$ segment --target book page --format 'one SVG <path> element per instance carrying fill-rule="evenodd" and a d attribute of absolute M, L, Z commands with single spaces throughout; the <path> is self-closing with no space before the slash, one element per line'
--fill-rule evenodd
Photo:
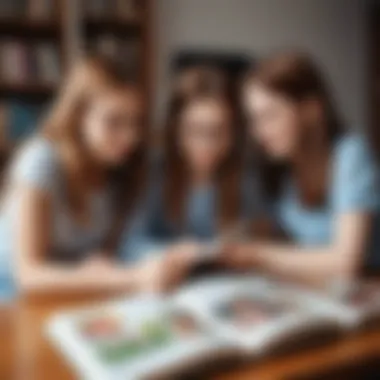
<path fill-rule="evenodd" d="M 240 289 L 255 289 L 264 287 L 268 287 L 265 278 L 258 274 L 252 274 L 248 275 L 218 275 L 207 277 L 209 278 L 198 279 L 180 288 L 177 292 L 173 299 L 174 303 L 186 309 L 194 311 L 201 311 L 205 313 L 209 313 L 214 302 L 219 303 L 221 299 L 225 299 Z"/>
<path fill-rule="evenodd" d="M 281 297 L 270 293 L 262 292 L 257 292 L 241 291 L 234 294 L 214 307 L 213 312 L 215 319 L 226 329 L 238 335 L 246 336 L 255 333 L 256 328 L 261 328 L 265 325 L 272 324 L 286 316 L 302 310 L 300 306 L 292 300 Z"/>
<path fill-rule="evenodd" d="M 138 375 L 165 369 L 171 366 L 183 365 L 187 360 L 194 359 L 211 351 L 216 344 L 213 337 L 202 323 L 190 312 L 169 306 L 166 302 L 150 298 L 144 300 L 120 301 L 97 309 L 81 311 L 70 315 L 60 315 L 54 326 L 54 339 L 67 346 L 65 351 L 75 351 L 75 347 L 86 354 L 79 357 L 87 361 L 75 364 L 89 368 L 100 368 L 112 378 L 121 378 L 132 373 Z"/>
<path fill-rule="evenodd" d="M 316 312 L 312 306 L 313 300 L 307 300 L 306 296 L 293 290 L 279 288 L 275 290 L 264 281 L 242 280 L 235 282 L 231 279 L 229 286 L 224 281 L 224 289 L 219 283 L 219 289 L 216 285 L 211 291 L 203 292 L 199 286 L 197 294 L 202 294 L 202 297 L 207 297 L 207 303 L 203 301 L 203 312 L 210 325 L 217 335 L 238 346 L 245 350 L 259 351 L 272 342 L 280 339 L 284 336 L 300 330 L 315 327 L 319 324 L 326 323 L 327 319 L 320 313 Z M 195 295 L 192 299 L 188 293 L 187 303 L 191 300 L 195 303 Z"/>

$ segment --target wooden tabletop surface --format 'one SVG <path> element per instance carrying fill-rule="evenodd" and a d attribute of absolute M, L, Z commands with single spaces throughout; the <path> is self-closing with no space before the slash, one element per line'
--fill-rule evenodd
<path fill-rule="evenodd" d="M 51 345 L 46 339 L 43 332 L 44 325 L 48 317 L 58 311 L 69 308 L 77 307 L 97 301 L 109 299 L 111 296 L 71 296 L 28 300 L 24 299 L 19 301 L 11 306 L 0 308 L 0 378 L 6 380 L 11 379 L 24 380 L 67 380 L 76 379 L 74 372 L 67 364 L 62 356 Z M 226 370 L 219 374 L 215 374 L 214 379 L 223 380 L 300 379 L 310 379 L 326 371 L 349 365 L 359 365 L 370 359 L 380 358 L 380 329 L 352 334 L 325 344 L 272 358 L 259 361 L 235 368 Z"/>

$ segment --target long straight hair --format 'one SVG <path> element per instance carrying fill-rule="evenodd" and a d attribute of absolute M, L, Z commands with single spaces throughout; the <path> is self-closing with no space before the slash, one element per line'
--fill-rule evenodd
<path fill-rule="evenodd" d="M 208 75 L 206 70 L 202 76 L 186 91 L 173 91 L 172 97 L 170 101 L 163 135 L 164 139 L 164 201 L 165 207 L 171 220 L 179 224 L 183 223 L 183 213 L 190 184 L 190 176 L 187 165 L 180 151 L 178 140 L 181 117 L 186 108 L 195 102 L 214 100 L 222 103 L 229 110 L 232 143 L 229 151 L 223 161 L 219 165 L 214 179 L 218 190 L 218 224 L 220 228 L 226 227 L 238 217 L 240 202 L 240 190 L 243 153 L 243 140 L 244 132 L 235 90 L 230 82 L 218 75 Z"/>
<path fill-rule="evenodd" d="M 113 90 L 118 91 L 136 91 L 133 83 L 127 81 L 114 67 L 109 61 L 99 58 L 86 58 L 76 64 L 66 78 L 46 120 L 42 127 L 41 134 L 51 141 L 57 149 L 65 177 L 65 190 L 69 208 L 75 216 L 83 216 L 86 212 L 86 200 L 94 185 L 94 165 L 83 146 L 80 135 L 81 127 L 81 121 L 86 110 L 92 99 L 105 91 Z M 112 187 L 114 196 L 113 200 L 115 212 L 126 211 L 133 205 L 143 181 L 145 171 L 146 129 L 143 125 L 140 142 L 126 161 L 116 168 L 107 170 L 107 180 Z"/>
<path fill-rule="evenodd" d="M 325 128 L 324 135 L 326 139 L 327 149 L 330 153 L 335 142 L 343 132 L 343 125 L 325 81 L 319 69 L 309 57 L 300 53 L 293 52 L 291 53 L 282 53 L 265 59 L 249 74 L 245 83 L 245 87 L 249 92 L 249 86 L 256 83 L 271 91 L 284 97 L 295 103 L 300 103 L 305 100 L 314 99 L 320 103 L 323 115 L 323 123 L 318 127 Z M 263 189 L 270 199 L 277 199 L 282 189 L 284 180 L 291 170 L 290 164 L 274 162 L 267 157 L 260 147 L 255 147 L 257 156 L 259 171 L 263 185 Z M 301 181 L 295 180 L 301 186 L 299 190 L 301 199 L 305 205 L 312 206 L 323 204 L 327 195 L 328 170 L 324 170 L 325 177 L 319 179 L 322 186 L 311 191 L 302 187 Z"/>

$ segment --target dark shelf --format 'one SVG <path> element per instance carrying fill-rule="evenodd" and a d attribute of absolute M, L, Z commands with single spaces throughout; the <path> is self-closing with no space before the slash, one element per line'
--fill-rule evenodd
<path fill-rule="evenodd" d="M 13 19 L 11 18 L 0 19 L 0 33 L 4 35 L 8 34 L 14 36 L 32 37 L 35 36 L 59 36 L 61 29 L 61 24 L 60 20 L 48 19 L 50 20 L 37 20 L 22 18 Z"/>
<path fill-rule="evenodd" d="M 106 32 L 121 33 L 137 33 L 141 27 L 141 23 L 139 19 L 124 19 L 113 17 L 105 17 L 103 18 L 88 18 L 84 21 L 84 25 L 86 32 L 91 33 L 102 33 Z"/>
<path fill-rule="evenodd" d="M 57 90 L 57 86 L 52 84 L 36 83 L 15 84 L 7 83 L 0 83 L 0 96 L 29 96 L 27 97 L 33 96 L 44 97 L 53 95 L 56 90 Z"/>

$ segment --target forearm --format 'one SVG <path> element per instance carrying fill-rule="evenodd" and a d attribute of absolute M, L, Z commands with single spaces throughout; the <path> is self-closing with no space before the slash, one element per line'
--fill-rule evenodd
<path fill-rule="evenodd" d="M 251 248 L 254 253 L 254 258 L 259 266 L 266 270 L 286 276 L 297 277 L 301 279 L 312 280 L 322 280 L 334 278 L 348 278 L 354 275 L 357 268 L 357 264 L 352 255 L 341 248 L 334 245 L 318 247 L 302 247 L 290 244 L 276 244 L 261 242 L 263 243 L 254 243 Z"/>
<path fill-rule="evenodd" d="M 331 241 L 323 246 L 305 246 L 294 244 L 271 242 L 254 242 L 246 244 L 239 248 L 235 254 L 248 260 L 248 264 L 258 266 L 266 270 L 279 274 L 309 280 L 330 280 L 351 278 L 356 275 L 362 263 L 364 254 L 367 248 L 372 224 L 372 219 L 371 214 L 362 212 L 349 212 L 336 216 L 333 234 Z"/>
<path fill-rule="evenodd" d="M 138 280 L 138 269 L 134 267 L 126 268 L 111 268 L 104 271 L 95 271 L 89 268 L 84 267 L 72 268 L 53 265 L 37 264 L 17 271 L 17 280 L 20 291 L 27 294 L 34 293 L 68 293 L 72 292 L 125 291 L 133 291 L 137 288 Z"/>

